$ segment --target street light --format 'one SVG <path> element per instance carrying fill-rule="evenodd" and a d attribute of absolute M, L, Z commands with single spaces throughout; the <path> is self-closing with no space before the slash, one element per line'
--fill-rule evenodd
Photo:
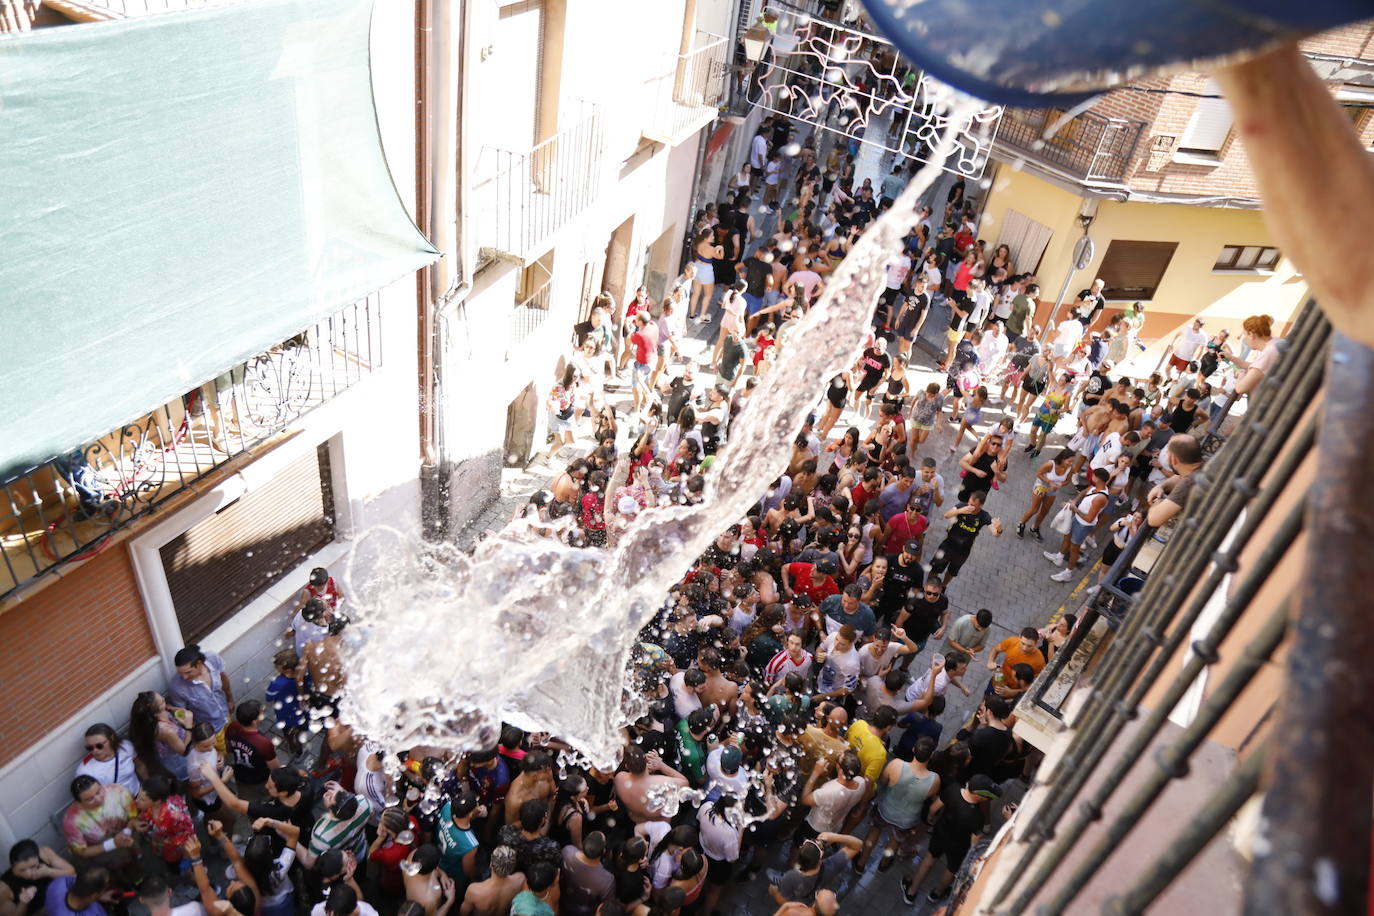
<path fill-rule="evenodd" d="M 742 37 L 745 56 L 751 63 L 758 63 L 763 59 L 765 51 L 769 42 L 772 37 L 772 33 L 761 19 L 745 31 Z"/>

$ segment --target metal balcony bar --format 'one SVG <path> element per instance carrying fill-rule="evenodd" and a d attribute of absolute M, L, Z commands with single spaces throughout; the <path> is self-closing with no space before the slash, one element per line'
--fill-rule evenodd
<path fill-rule="evenodd" d="M 379 363 L 380 353 L 379 299 L 374 295 L 348 306 L 312 326 L 109 434 L 0 482 L 0 601 L 36 578 L 68 562 L 93 556 L 107 545 L 112 535 L 258 444 L 282 432 L 296 419 L 358 382 Z"/>
<path fill-rule="evenodd" d="M 1014 149 L 1017 154 L 1042 161 L 1084 181 L 1121 182 L 1124 178 L 1141 136 L 1147 125 L 1143 122 L 1111 118 L 1089 111 L 1072 118 L 1049 138 L 1044 136 L 1058 121 L 1063 112 L 1055 110 L 1010 110 L 1005 111 L 997 130 L 994 146 Z"/>
<path fill-rule="evenodd" d="M 509 150 L 492 147 L 482 149 L 477 173 L 481 176 L 474 189 L 479 217 L 477 232 L 479 247 L 521 260 L 541 254 L 540 246 L 593 202 L 599 194 L 602 167 L 603 129 L 599 107 L 589 102 L 577 102 L 576 122 L 527 150 Z"/>
<path fill-rule="evenodd" d="M 693 49 L 687 53 L 673 55 L 671 66 L 644 83 L 645 105 L 650 119 L 644 130 L 644 135 L 659 142 L 674 143 L 708 123 L 716 117 L 724 100 L 727 86 L 727 39 L 716 34 L 697 30 Z"/>
<path fill-rule="evenodd" d="M 1104 658 L 1097 684 L 1086 700 L 1069 745 L 1052 772 L 1038 782 L 1047 786 L 1047 796 L 1020 836 L 1028 842 L 1007 880 L 998 888 L 993 904 L 1002 913 L 1022 912 L 1069 855 L 1125 771 L 1110 774 L 1094 796 L 1081 807 L 1082 816 L 1066 829 L 1032 877 L 1030 868 L 1045 845 L 1034 841 L 1054 839 L 1058 824 L 1110 751 L 1124 726 L 1196 622 L 1206 602 L 1236 562 L 1305 449 L 1309 429 L 1304 429 L 1295 445 L 1272 431 L 1293 429 L 1321 386 L 1322 353 L 1329 339 L 1329 324 L 1310 301 L 1292 334 L 1290 350 L 1265 383 L 1239 430 L 1200 475 L 1198 488 L 1174 536 L 1149 575 L 1139 597 L 1126 603 L 1130 612 Z M 1272 567 L 1292 543 L 1301 525 L 1300 512 L 1293 512 L 1242 579 L 1221 616 L 1173 686 L 1179 697 L 1215 656 L 1216 647 L 1239 618 Z M 1173 704 L 1166 698 L 1120 759 L 1127 771 L 1154 738 Z M 1063 657 L 1077 650 L 1099 611 L 1096 599 Z M 1048 682 L 1064 667 L 1061 661 L 1041 675 Z M 1290 449 L 1274 474 L 1269 473 L 1285 446 Z M 1113 578 L 1128 569 L 1125 557 L 1112 571 Z M 1235 528 L 1226 553 L 1215 553 Z M 1262 494 L 1255 487 L 1268 473 L 1268 484 Z M 1212 572 L 1201 589 L 1197 587 L 1209 565 Z M 1144 671 L 1157 646 L 1161 647 L 1154 664 Z M 1251 513 L 1237 530 L 1241 511 Z M 1024 889 L 1003 907 L 1019 884 Z M 1043 697 L 1044 685 L 1038 684 L 1034 696 Z"/>
<path fill-rule="evenodd" d="M 1368 798 L 1374 775 L 1367 707 L 1374 685 L 1369 665 L 1374 635 L 1371 625 L 1368 547 L 1374 535 L 1374 491 L 1367 480 L 1374 434 L 1369 404 L 1374 403 L 1374 351 L 1337 335 L 1332 347 L 1322 430 L 1318 437 L 1317 468 L 1308 500 L 1311 514 L 1299 613 L 1287 655 L 1287 676 L 1273 733 L 1284 737 L 1274 749 L 1265 782 L 1276 790 L 1266 793 L 1261 815 L 1267 826 L 1265 848 L 1258 849 L 1246 895 L 1246 912 L 1258 916 L 1298 913 L 1368 912 L 1369 901 L 1370 825 Z"/>
<path fill-rule="evenodd" d="M 545 281 L 538 289 L 517 304 L 512 316 L 510 343 L 512 347 L 522 342 L 534 332 L 548 318 L 550 303 L 550 295 L 552 283 L 551 279 Z"/>

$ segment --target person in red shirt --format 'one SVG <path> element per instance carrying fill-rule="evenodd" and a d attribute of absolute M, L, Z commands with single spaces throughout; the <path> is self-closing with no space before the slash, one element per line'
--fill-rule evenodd
<path fill-rule="evenodd" d="M 648 383 L 652 373 L 658 338 L 657 331 L 652 322 L 650 314 L 644 310 L 640 310 L 633 316 L 636 329 L 630 336 L 633 347 L 626 348 L 619 367 L 623 370 L 633 357 L 632 388 L 633 410 L 638 411 L 652 401 Z"/>
<path fill-rule="evenodd" d="M 387 893 L 402 897 L 405 893 L 401 869 L 401 864 L 417 846 L 420 827 L 418 820 L 407 814 L 398 806 L 383 811 L 378 825 L 376 837 L 369 846 L 368 859 L 377 866 L 380 886 Z"/>
<path fill-rule="evenodd" d="M 929 526 L 928 518 L 920 512 L 920 502 L 914 499 L 909 501 L 905 511 L 893 515 L 885 524 L 883 531 L 885 535 L 883 553 L 890 556 L 900 553 L 904 545 L 914 544 L 916 549 L 912 551 L 908 545 L 908 551 L 919 558 L 922 552 L 923 536 Z"/>
<path fill-rule="evenodd" d="M 861 514 L 868 499 L 878 494 L 882 486 L 882 475 L 880 469 L 875 467 L 869 467 L 864 471 L 862 481 L 859 485 L 855 486 L 851 492 L 851 502 L 854 510 Z"/>
<path fill-rule="evenodd" d="M 833 577 L 836 571 L 836 564 L 830 558 L 824 558 L 814 564 L 798 562 L 788 564 L 783 567 L 783 578 L 784 592 L 787 596 L 806 595 L 818 606 L 826 597 L 839 593 L 839 589 Z"/>
<path fill-rule="evenodd" d="M 580 524 L 585 534 L 588 546 L 597 547 L 604 547 L 607 542 L 606 525 L 604 517 L 604 498 L 607 481 L 606 474 L 602 471 L 595 471 L 588 477 L 588 488 L 580 502 Z"/>
<path fill-rule="evenodd" d="M 246 700 L 236 705 L 234 721 L 228 724 L 224 734 L 226 755 L 233 769 L 239 796 L 256 802 L 266 798 L 266 783 L 271 770 L 280 766 L 272 740 L 258 730 L 263 716 L 263 704 L 256 700 Z"/>

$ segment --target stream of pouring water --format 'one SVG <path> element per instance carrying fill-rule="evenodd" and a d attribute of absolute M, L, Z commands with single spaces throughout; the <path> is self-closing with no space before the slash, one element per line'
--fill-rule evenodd
<path fill-rule="evenodd" d="M 611 550 L 582 549 L 506 531 L 488 538 L 469 556 L 452 547 L 423 545 L 392 530 L 375 530 L 362 537 L 352 556 L 355 624 L 348 649 L 348 683 L 341 707 L 341 719 L 384 746 L 398 748 L 421 744 L 463 750 L 494 745 L 503 720 L 527 730 L 555 733 L 603 768 L 613 768 L 619 759 L 627 663 L 639 631 L 662 606 L 667 592 L 723 529 L 742 518 L 784 466 L 789 443 L 832 373 L 852 364 L 869 331 L 871 314 L 884 284 L 884 267 L 911 227 L 916 204 L 955 147 L 955 138 L 983 104 L 963 97 L 948 102 L 947 124 L 933 155 L 889 211 L 869 228 L 831 277 L 820 302 L 796 325 L 777 363 L 750 398 L 750 407 L 731 425 L 729 441 L 708 476 L 704 502 L 696 506 L 667 506 L 645 510 Z"/>

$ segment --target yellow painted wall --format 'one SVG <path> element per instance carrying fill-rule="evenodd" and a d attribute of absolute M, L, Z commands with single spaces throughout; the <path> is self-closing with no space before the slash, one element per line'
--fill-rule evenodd
<path fill-rule="evenodd" d="M 1224 245 L 1272 245 L 1271 238 L 1258 211 L 1154 203 L 1101 201 L 1090 234 L 1096 246 L 1096 258 L 1086 271 L 1077 272 L 1069 286 L 1069 297 L 1091 283 L 1113 239 L 1141 241 L 1176 241 L 1179 245 L 1152 302 L 1147 304 L 1147 323 L 1141 337 L 1160 341 L 1137 361 L 1153 366 L 1156 354 L 1178 330 L 1199 314 L 1203 317 L 1209 334 L 1221 328 L 1231 328 L 1234 340 L 1242 321 L 1250 315 L 1269 314 L 1281 332 L 1307 296 L 1306 284 L 1286 259 L 1271 276 L 1214 273 L 1211 268 Z M 996 241 L 1008 208 L 1048 226 L 1054 231 L 1037 273 L 1044 303 L 1036 318 L 1045 322 L 1071 260 L 1073 242 L 1082 234 L 1075 220 L 1082 199 L 1031 175 L 1003 166 L 994 180 L 978 234 L 992 246 Z"/>

